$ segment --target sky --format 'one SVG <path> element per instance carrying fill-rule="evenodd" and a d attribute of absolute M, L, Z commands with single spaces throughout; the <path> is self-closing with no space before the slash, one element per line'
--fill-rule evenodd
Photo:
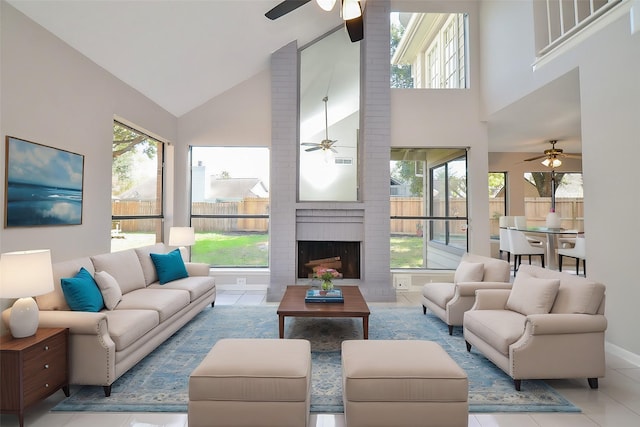
<path fill-rule="evenodd" d="M 200 160 L 205 167 L 206 176 L 217 175 L 224 171 L 228 172 L 231 178 L 258 178 L 262 180 L 268 188 L 269 182 L 269 152 L 268 148 L 262 147 L 192 147 L 192 164 L 196 166 Z"/>

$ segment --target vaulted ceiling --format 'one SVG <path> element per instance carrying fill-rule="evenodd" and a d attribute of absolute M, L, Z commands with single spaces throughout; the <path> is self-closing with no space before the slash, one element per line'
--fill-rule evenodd
<path fill-rule="evenodd" d="M 103 68 L 140 92 L 174 115 L 179 117 L 268 67 L 271 53 L 295 39 L 301 47 L 340 25 L 342 21 L 336 8 L 331 12 L 324 12 L 313 1 L 272 22 L 263 15 L 282 0 L 171 0 L 167 1 L 145 0 L 6 0 L 12 5 Z M 566 152 L 580 152 L 580 125 L 578 75 L 573 73 L 541 89 L 492 116 L 489 121 L 490 151 L 514 151 L 537 152 L 547 148 L 546 139 L 560 139 Z"/>

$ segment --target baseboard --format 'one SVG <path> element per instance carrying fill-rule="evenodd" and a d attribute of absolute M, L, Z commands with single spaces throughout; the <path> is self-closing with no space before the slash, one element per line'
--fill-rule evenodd
<path fill-rule="evenodd" d="M 216 284 L 216 289 L 220 291 L 262 291 L 266 292 L 268 289 L 268 285 L 264 284 L 246 284 L 242 285 L 234 284 Z"/>
<path fill-rule="evenodd" d="M 640 367 L 640 355 L 633 353 L 618 346 L 605 341 L 605 351 L 622 359 L 630 363 Z"/>

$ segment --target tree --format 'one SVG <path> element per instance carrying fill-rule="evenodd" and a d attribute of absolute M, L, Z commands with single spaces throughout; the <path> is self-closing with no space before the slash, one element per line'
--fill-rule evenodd
<path fill-rule="evenodd" d="M 414 86 L 411 74 L 411 65 L 391 65 L 391 88 L 413 88 Z M 392 58 L 402 37 L 402 33 L 404 32 L 404 26 L 396 24 L 391 24 L 391 41 L 390 45 L 391 55 Z"/>
<path fill-rule="evenodd" d="M 157 142 L 146 135 L 136 132 L 114 121 L 113 131 L 112 152 L 112 175 L 116 177 L 117 183 L 114 183 L 113 193 L 118 194 L 129 189 L 133 184 L 132 174 L 135 163 L 135 155 L 142 153 L 145 156 L 152 160 L 157 154 Z"/>
<path fill-rule="evenodd" d="M 396 161 L 394 167 L 390 174 L 395 178 L 404 183 L 410 184 L 410 192 L 413 197 L 422 197 L 423 193 L 423 177 L 416 174 L 416 161 Z"/>
<path fill-rule="evenodd" d="M 551 197 L 552 193 L 552 173 L 548 172 L 530 172 L 530 177 L 528 179 L 536 188 L 540 197 Z M 555 178 L 556 182 L 555 189 L 557 190 L 562 183 L 564 173 L 559 172 L 555 172 Z"/>

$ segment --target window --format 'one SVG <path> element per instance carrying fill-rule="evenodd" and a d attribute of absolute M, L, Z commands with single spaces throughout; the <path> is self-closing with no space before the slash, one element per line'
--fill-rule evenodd
<path fill-rule="evenodd" d="M 162 241 L 163 204 L 163 143 L 139 131 L 114 120 L 112 154 L 112 213 L 111 252 L 153 244 Z"/>
<path fill-rule="evenodd" d="M 561 216 L 561 228 L 584 230 L 583 182 L 581 173 L 551 172 L 528 172 L 523 175 L 526 181 L 525 194 L 525 215 L 527 219 L 527 225 L 534 226 L 545 226 L 546 215 L 550 210 L 555 201 L 555 211 Z M 552 198 L 552 174 L 556 176 L 555 193 Z"/>
<path fill-rule="evenodd" d="M 390 192 L 391 228 L 390 244 L 391 248 L 391 267 L 395 269 L 416 268 L 445 269 L 456 268 L 461 256 L 467 249 L 466 149 L 456 149 L 392 148 L 391 153 L 391 188 Z"/>
<path fill-rule="evenodd" d="M 506 184 L 507 176 L 506 172 L 490 172 L 488 177 L 489 189 L 489 207 L 490 229 L 490 238 L 499 239 L 499 218 L 506 215 Z"/>
<path fill-rule="evenodd" d="M 403 13 L 393 12 L 391 16 L 391 88 L 467 88 L 467 42 L 467 14 L 451 13 Z"/>
<path fill-rule="evenodd" d="M 191 252 L 193 262 L 204 262 L 214 267 L 268 267 L 269 221 L 269 152 L 267 148 L 241 147 L 191 147 L 191 225 L 195 228 L 196 242 Z"/>

